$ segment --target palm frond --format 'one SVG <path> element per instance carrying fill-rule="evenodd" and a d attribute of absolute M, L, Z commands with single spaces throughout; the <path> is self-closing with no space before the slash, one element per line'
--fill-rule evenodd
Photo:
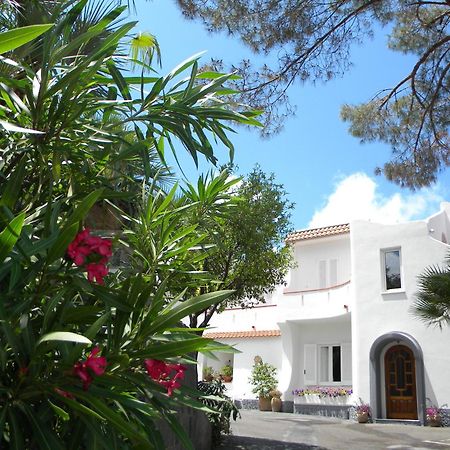
<path fill-rule="evenodd" d="M 448 266 L 443 267 L 434 265 L 427 267 L 424 271 L 418 278 L 418 284 L 419 290 L 415 296 L 415 300 L 412 306 L 412 313 L 418 318 L 429 325 L 434 325 L 441 328 L 446 324 L 450 325 L 450 270 Z"/>

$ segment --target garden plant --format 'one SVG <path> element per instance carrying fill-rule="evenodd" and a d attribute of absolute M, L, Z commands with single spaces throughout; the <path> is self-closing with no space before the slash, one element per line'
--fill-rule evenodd
<path fill-rule="evenodd" d="M 203 255 L 204 234 L 196 232 L 196 224 L 184 225 L 182 215 L 194 205 L 182 205 L 177 199 L 177 185 L 167 189 L 170 174 L 165 161 L 165 150 L 177 154 L 183 146 L 197 163 L 200 154 L 215 163 L 212 136 L 234 151 L 227 135 L 230 122 L 256 124 L 254 113 L 230 111 L 223 96 L 230 93 L 224 85 L 231 75 L 198 72 L 198 57 L 188 59 L 163 78 L 157 75 L 148 56 L 157 48 L 149 48 L 145 59 L 133 59 L 134 72 L 130 72 L 129 44 L 135 23 L 124 20 L 127 7 L 116 2 L 68 1 L 1 2 L 0 11 L 0 300 L 0 447 L 15 449 L 134 449 L 165 448 L 157 423 L 167 421 L 186 448 L 194 448 L 176 419 L 175 408 L 182 404 L 210 411 L 198 398 L 198 392 L 181 386 L 188 364 L 196 364 L 189 354 L 223 347 L 180 325 L 182 319 L 230 296 L 230 290 L 187 296 L 203 278 L 194 268 Z M 115 215 L 115 229 L 103 233 L 93 209 Z M 125 249 L 127 264 L 112 264 L 116 253 Z M 146 234 L 145 247 L 139 238 L 144 230 Z"/>

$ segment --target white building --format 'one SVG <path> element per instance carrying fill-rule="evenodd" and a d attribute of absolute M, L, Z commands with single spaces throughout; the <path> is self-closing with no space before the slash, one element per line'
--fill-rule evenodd
<path fill-rule="evenodd" d="M 217 370 L 228 362 L 234 367 L 233 380 L 229 385 L 229 393 L 234 399 L 249 403 L 257 399 L 249 382 L 254 357 L 258 355 L 278 368 L 279 387 L 287 410 L 345 416 L 358 397 L 371 404 L 374 419 L 418 420 L 423 424 L 427 397 L 434 405 L 450 404 L 450 328 L 428 327 L 411 313 L 411 307 L 417 288 L 417 277 L 427 266 L 442 264 L 449 251 L 447 243 L 450 234 L 450 203 L 444 203 L 439 213 L 426 220 L 394 225 L 384 225 L 363 221 L 295 232 L 287 240 L 293 249 L 298 266 L 290 271 L 286 286 L 279 287 L 263 305 L 247 310 L 234 308 L 214 317 L 206 335 L 233 346 L 242 353 L 218 354 L 219 360 L 203 358 L 201 366 L 211 366 Z M 294 390 L 313 389 L 328 387 L 353 389 L 353 394 L 336 399 L 311 395 L 300 396 L 292 394 Z"/>

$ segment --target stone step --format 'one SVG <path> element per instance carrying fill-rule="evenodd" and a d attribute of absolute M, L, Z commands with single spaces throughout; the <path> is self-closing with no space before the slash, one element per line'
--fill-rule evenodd
<path fill-rule="evenodd" d="M 420 426 L 421 422 L 418 420 L 395 419 L 383 419 L 377 418 L 379 419 L 373 419 L 374 424 L 375 423 L 386 424 L 394 424 L 407 425 L 411 425 Z"/>

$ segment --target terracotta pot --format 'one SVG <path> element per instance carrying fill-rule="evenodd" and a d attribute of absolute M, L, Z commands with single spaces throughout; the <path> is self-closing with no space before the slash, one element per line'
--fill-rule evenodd
<path fill-rule="evenodd" d="M 259 397 L 259 410 L 262 411 L 271 411 L 271 401 L 270 397 Z"/>
<path fill-rule="evenodd" d="M 204 377 L 204 381 L 209 382 L 213 381 L 214 378 L 213 375 L 205 375 Z"/>
<path fill-rule="evenodd" d="M 222 377 L 223 381 L 228 383 L 232 381 L 233 377 L 231 376 L 227 376 L 223 375 Z"/>
<path fill-rule="evenodd" d="M 361 413 L 357 413 L 357 419 L 358 423 L 367 423 L 368 421 L 368 413 L 366 412 L 359 412 Z"/>
<path fill-rule="evenodd" d="M 272 412 L 280 412 L 282 407 L 282 400 L 278 397 L 272 397 L 271 402 L 271 406 Z"/>

